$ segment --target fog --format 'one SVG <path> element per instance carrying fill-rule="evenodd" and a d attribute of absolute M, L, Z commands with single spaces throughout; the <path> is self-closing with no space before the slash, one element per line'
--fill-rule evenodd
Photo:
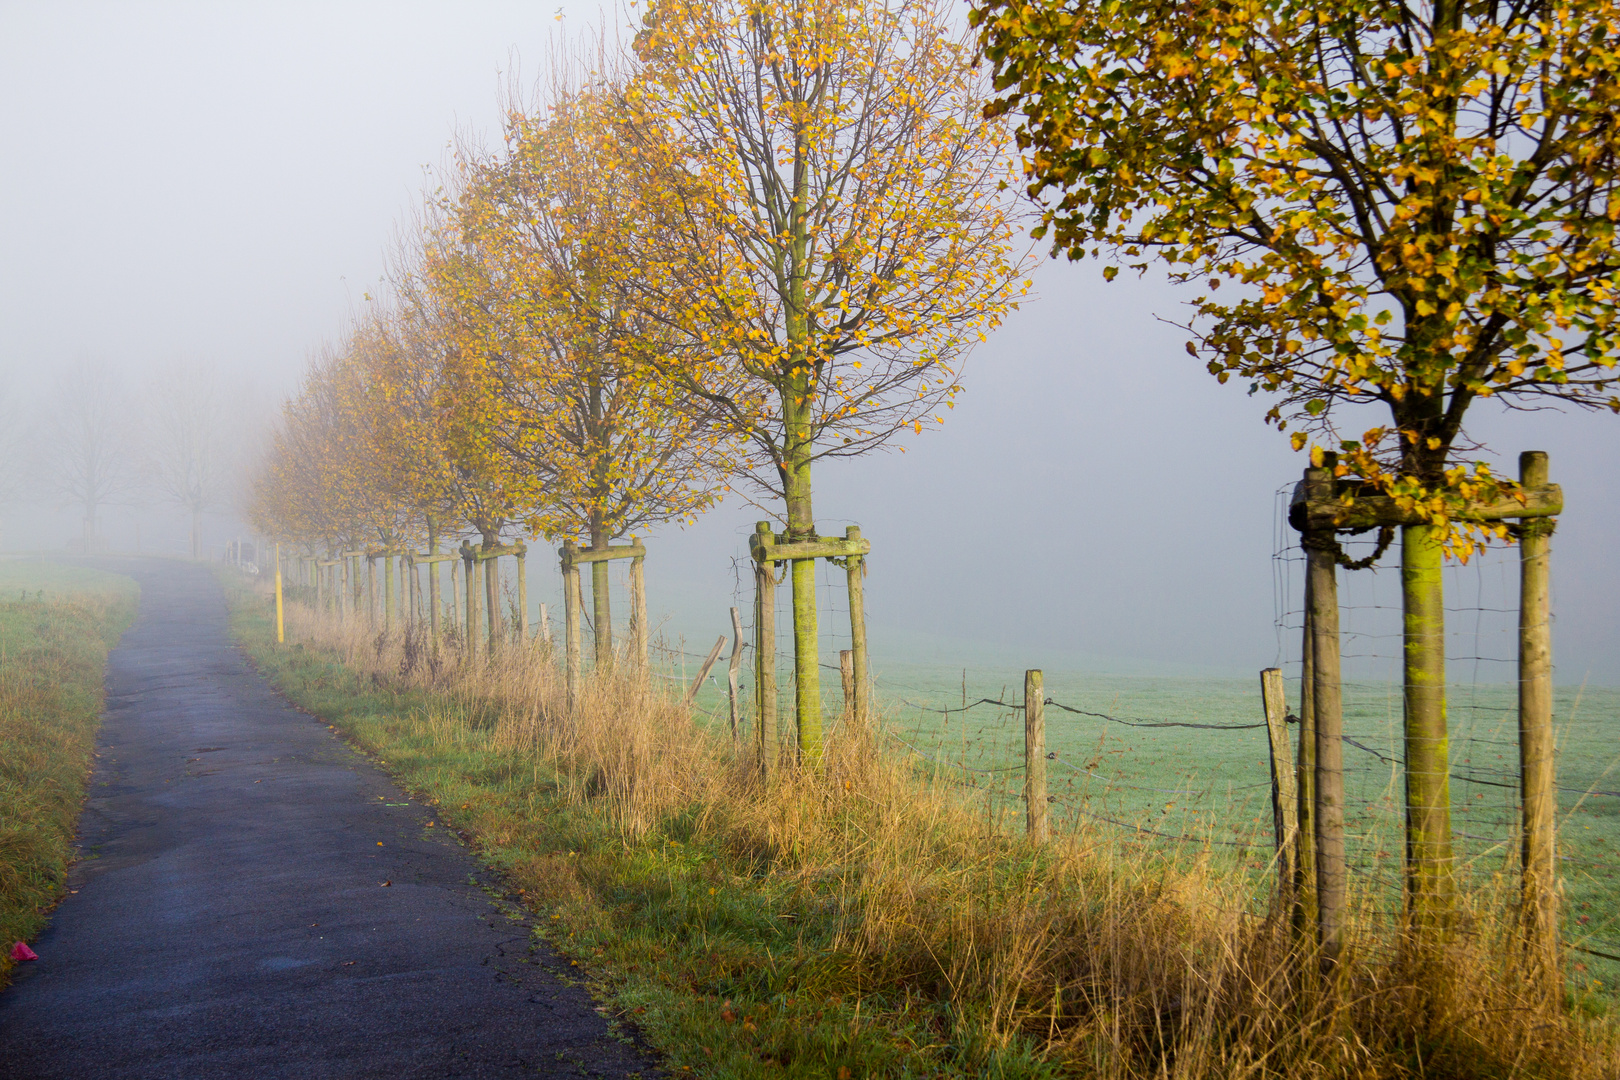
<path fill-rule="evenodd" d="M 100 363 L 124 386 L 123 407 L 145 413 L 142 395 L 177 364 L 204 365 L 217 374 L 232 444 L 249 447 L 314 350 L 342 333 L 347 317 L 384 272 L 386 247 L 454 134 L 494 128 L 499 94 L 519 62 L 536 73 L 553 34 L 585 32 L 598 18 L 594 4 L 0 4 L 0 324 L 1 452 L 24 461 L 55 378 L 72 364 Z M 1273 574 L 1277 490 L 1297 478 L 1305 460 L 1261 422 L 1265 400 L 1215 383 L 1185 351 L 1173 320 L 1184 297 L 1156 276 L 1103 283 L 1099 266 L 1044 262 L 1036 274 L 1036 296 L 972 356 L 951 422 L 895 452 L 818 466 L 816 505 L 823 532 L 858 522 L 873 545 L 868 590 L 874 652 L 944 663 L 1245 674 L 1278 659 Z M 1620 443 L 1620 418 L 1576 413 L 1504 414 L 1481 402 L 1472 429 L 1509 473 L 1520 449 L 1547 449 L 1567 502 L 1554 542 L 1559 681 L 1620 684 L 1620 582 L 1610 553 L 1620 520 L 1608 474 Z M 692 527 L 656 535 L 648 562 L 649 602 L 675 632 L 713 640 L 733 599 L 733 559 L 759 511 L 734 498 Z M 191 521 L 181 507 L 150 491 L 118 497 L 99 526 L 110 547 L 180 555 Z M 79 515 L 58 497 L 23 491 L 0 509 L 4 551 L 61 549 L 80 535 Z M 242 527 L 226 497 L 204 515 L 204 552 L 216 555 Z"/>

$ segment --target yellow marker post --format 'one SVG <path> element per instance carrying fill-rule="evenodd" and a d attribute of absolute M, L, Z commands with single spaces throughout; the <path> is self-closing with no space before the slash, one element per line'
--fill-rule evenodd
<path fill-rule="evenodd" d="M 275 546 L 275 597 L 276 639 L 278 644 L 284 643 L 283 600 L 280 549 L 279 541 Z"/>

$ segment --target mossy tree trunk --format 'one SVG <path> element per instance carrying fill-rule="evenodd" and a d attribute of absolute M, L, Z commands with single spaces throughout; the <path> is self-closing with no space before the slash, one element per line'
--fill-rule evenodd
<path fill-rule="evenodd" d="M 792 236 L 787 255 L 784 321 L 787 341 L 787 364 L 778 387 L 782 401 L 783 449 L 780 472 L 787 514 L 788 541 L 813 540 L 816 535 L 812 499 L 811 464 L 814 452 L 812 423 L 817 364 L 810 352 L 811 324 L 805 285 L 810 253 L 805 214 L 809 192 L 808 144 L 801 133 L 796 153 L 794 214 L 789 222 Z M 819 667 L 819 634 L 815 590 L 815 560 L 794 560 L 791 565 L 791 589 L 794 631 L 795 669 L 795 709 L 800 763 L 813 768 L 820 768 L 823 741 Z"/>

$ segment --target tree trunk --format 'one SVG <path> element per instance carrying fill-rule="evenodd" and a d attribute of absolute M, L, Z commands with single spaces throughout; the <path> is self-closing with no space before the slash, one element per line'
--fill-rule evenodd
<path fill-rule="evenodd" d="M 200 508 L 193 507 L 191 513 L 191 534 L 190 538 L 191 556 L 194 560 L 200 558 L 201 550 L 200 520 L 201 516 Z"/>
<path fill-rule="evenodd" d="M 822 726 L 819 666 L 819 632 L 815 588 L 815 559 L 791 561 L 791 584 L 795 661 L 795 713 L 799 759 L 802 764 L 818 768 L 822 751 Z M 808 384 L 783 398 L 784 414 L 789 434 L 783 478 L 787 507 L 787 530 L 789 542 L 815 539 L 812 495 L 808 406 L 803 403 L 809 394 Z"/>
<path fill-rule="evenodd" d="M 1411 927 L 1422 936 L 1445 929 L 1451 921 L 1455 900 L 1449 790 L 1449 755 L 1445 691 L 1445 637 L 1442 572 L 1442 529 L 1428 525 L 1402 526 L 1402 571 L 1404 634 L 1406 817 L 1406 910 Z"/>
<path fill-rule="evenodd" d="M 609 563 L 605 560 L 592 563 L 592 593 L 596 667 L 599 672 L 611 671 L 613 661 L 613 636 L 610 597 Z M 609 537 L 599 512 L 594 514 L 591 526 L 591 551 L 606 551 L 609 546 Z"/>

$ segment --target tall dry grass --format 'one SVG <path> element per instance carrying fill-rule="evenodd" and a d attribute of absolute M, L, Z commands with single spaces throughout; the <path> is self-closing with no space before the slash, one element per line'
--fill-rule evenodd
<path fill-rule="evenodd" d="M 1253 878 L 1204 858 L 1176 859 L 1132 844 L 1116 829 L 1071 831 L 1036 849 L 1000 825 L 982 800 L 929 776 L 865 727 L 846 722 L 830 742 L 821 772 L 785 768 L 763 781 L 746 752 L 696 723 L 689 709 L 628 672 L 586 679 L 578 709 L 568 710 L 559 669 L 543 648 L 512 647 L 488 661 L 468 663 L 412 634 L 380 635 L 360 624 L 292 605 L 288 637 L 332 653 L 373 684 L 417 691 L 427 729 L 448 748 L 473 736 L 521 768 L 547 771 L 564 805 L 607 818 L 627 851 L 671 829 L 720 853 L 735 876 L 771 880 L 792 895 L 797 909 L 830 921 L 834 931 L 797 960 L 798 993 L 835 1001 L 870 996 L 938 1006 L 938 1036 L 961 1061 L 1027 1061 L 1059 1073 L 1113 1078 L 1362 1077 L 1620 1077 L 1620 1043 L 1608 1022 L 1537 1002 L 1517 973 L 1509 883 L 1492 878 L 1470 883 L 1461 927 L 1448 945 L 1416 955 L 1386 912 L 1387 891 L 1363 882 L 1344 958 L 1332 975 L 1320 975 L 1310 950 L 1291 939 L 1285 915 L 1254 894 Z M 551 884 L 579 888 L 564 872 Z"/>

